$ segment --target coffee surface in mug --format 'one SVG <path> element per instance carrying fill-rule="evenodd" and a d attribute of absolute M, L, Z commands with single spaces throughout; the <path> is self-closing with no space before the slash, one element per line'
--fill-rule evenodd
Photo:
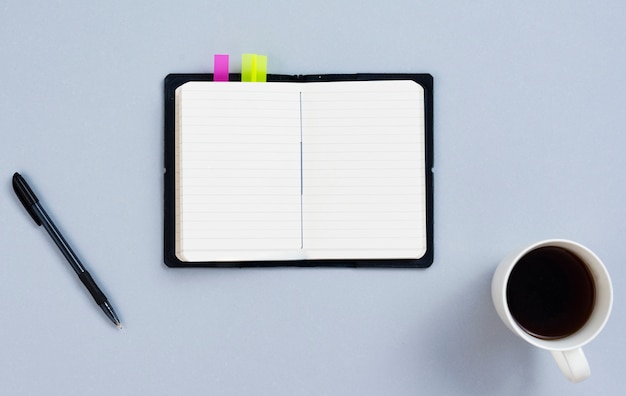
<path fill-rule="evenodd" d="M 527 253 L 516 264 L 509 277 L 506 291 L 508 307 L 513 317 L 520 327 L 533 336 L 545 339 L 557 339 L 571 335 L 584 326 L 590 316 L 593 309 L 595 298 L 595 290 L 593 278 L 586 266 L 576 255 L 563 248 L 550 246 L 538 248 Z"/>

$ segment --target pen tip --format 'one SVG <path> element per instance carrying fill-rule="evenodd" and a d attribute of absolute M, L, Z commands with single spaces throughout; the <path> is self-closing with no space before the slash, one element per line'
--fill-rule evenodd
<path fill-rule="evenodd" d="M 119 328 L 120 330 L 124 328 L 123 327 L 121 323 L 117 323 L 118 330 Z"/>

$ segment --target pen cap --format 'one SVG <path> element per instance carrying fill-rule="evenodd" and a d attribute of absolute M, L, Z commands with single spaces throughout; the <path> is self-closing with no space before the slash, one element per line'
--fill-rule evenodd
<path fill-rule="evenodd" d="M 13 188 L 17 196 L 28 212 L 37 224 L 37 225 L 41 226 L 42 225 L 41 221 L 34 211 L 32 206 L 39 202 L 38 198 L 36 196 L 31 189 L 23 177 L 16 171 L 13 176 L 12 181 Z"/>

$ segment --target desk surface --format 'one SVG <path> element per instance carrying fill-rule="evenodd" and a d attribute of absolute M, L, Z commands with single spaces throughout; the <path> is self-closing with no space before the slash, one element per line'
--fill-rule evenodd
<path fill-rule="evenodd" d="M 295 395 L 485 395 L 620 394 L 626 353 L 624 304 L 626 211 L 626 155 L 625 2 L 611 1 L 595 4 L 579 2 L 559 7 L 536 1 L 511 6 L 480 3 L 348 1 L 302 6 L 287 1 L 178 2 L 174 4 L 118 1 L 94 4 L 76 1 L 44 2 L 5 0 L 0 7 L 0 115 L 4 139 L 0 149 L 0 173 L 4 178 L 0 192 L 0 310 L 4 323 L 1 330 L 0 382 L 5 394 L 122 395 Z M 232 53 L 236 70 L 241 52 L 267 53 L 272 73 L 429 72 L 435 77 L 435 263 L 430 269 L 167 269 L 162 261 L 163 153 L 163 78 L 170 72 L 211 72 L 213 53 Z M 585 348 L 593 373 L 588 381 L 573 386 L 563 378 L 548 353 L 528 346 L 505 328 L 492 307 L 489 290 L 491 276 L 500 258 L 517 246 L 548 237 L 572 238 L 590 247 L 603 259 L 613 278 L 615 293 L 614 313 L 603 333 Z M 39 190 L 47 208 L 117 309 L 126 327 L 119 332 L 94 305 L 44 231 L 34 225 L 12 192 L 10 178 L 18 170 Z"/>

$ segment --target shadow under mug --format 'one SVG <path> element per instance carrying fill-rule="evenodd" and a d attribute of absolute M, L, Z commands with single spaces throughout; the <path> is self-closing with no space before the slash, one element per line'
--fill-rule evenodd
<path fill-rule="evenodd" d="M 575 242 L 561 239 L 553 239 L 537 242 L 513 252 L 502 260 L 495 271 L 492 281 L 492 297 L 494 305 L 498 314 L 507 327 L 518 336 L 532 345 L 550 351 L 560 369 L 571 382 L 578 382 L 590 377 L 590 368 L 582 349 L 584 345 L 594 339 L 603 328 L 610 314 L 613 297 L 612 285 L 608 272 L 600 259 L 589 249 Z M 572 333 L 554 337 L 547 337 L 535 333 L 522 325 L 518 312 L 512 313 L 512 298 L 510 287 L 515 288 L 516 281 L 510 283 L 514 271 L 520 272 L 530 256 L 535 255 L 543 248 L 549 248 L 562 251 L 571 256 L 582 265 L 588 277 L 592 289 L 592 293 L 588 316 L 584 319 L 583 324 L 574 329 Z M 560 298 L 561 304 L 563 299 L 570 299 L 571 292 L 564 296 L 554 296 L 553 290 L 549 290 L 548 297 Z M 543 262 L 539 261 L 533 264 L 541 271 Z M 561 280 L 558 273 L 552 275 L 558 284 Z M 532 304 L 528 301 L 529 309 L 534 309 Z M 533 304 L 544 304 L 540 301 L 534 301 Z M 534 291 L 530 291 L 528 295 L 533 295 Z M 522 285 L 527 285 L 533 282 L 527 282 Z M 578 301 L 573 304 L 584 304 Z"/>

